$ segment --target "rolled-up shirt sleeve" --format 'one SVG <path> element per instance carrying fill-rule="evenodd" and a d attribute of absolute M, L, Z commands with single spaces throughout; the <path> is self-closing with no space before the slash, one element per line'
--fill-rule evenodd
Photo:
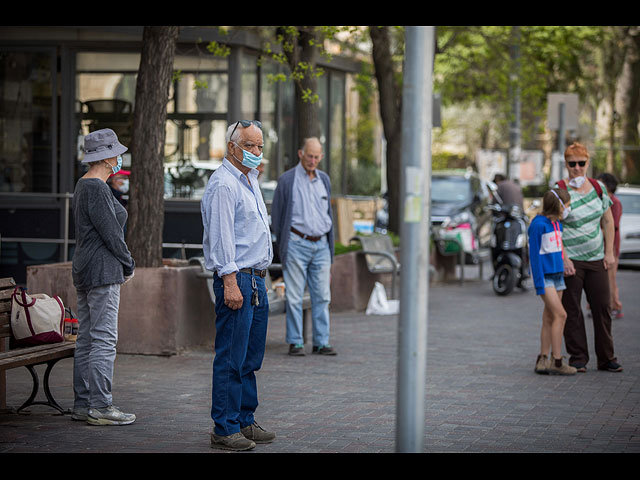
<path fill-rule="evenodd" d="M 217 272 L 219 276 L 222 276 L 239 271 L 235 262 L 236 254 L 236 242 L 234 228 L 235 204 L 235 192 L 227 185 L 221 184 L 213 190 L 206 200 L 205 210 L 208 224 L 204 224 L 206 237 L 205 246 L 207 251 L 205 257 L 205 265 L 207 269 Z"/>

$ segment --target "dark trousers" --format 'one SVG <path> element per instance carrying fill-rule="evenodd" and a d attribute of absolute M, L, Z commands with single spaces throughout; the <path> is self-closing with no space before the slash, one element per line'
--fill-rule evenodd
<path fill-rule="evenodd" d="M 568 362 L 573 365 L 580 363 L 586 365 L 589 359 L 587 339 L 584 318 L 581 307 L 582 290 L 584 290 L 591 309 L 593 324 L 595 349 L 598 367 L 604 367 L 609 361 L 615 361 L 611 324 L 611 317 L 609 311 L 610 295 L 608 275 L 602 260 L 593 262 L 573 261 L 577 274 L 565 278 L 566 288 L 562 297 L 562 303 L 566 311 L 567 315 L 564 331 L 565 346 L 570 357 Z"/>

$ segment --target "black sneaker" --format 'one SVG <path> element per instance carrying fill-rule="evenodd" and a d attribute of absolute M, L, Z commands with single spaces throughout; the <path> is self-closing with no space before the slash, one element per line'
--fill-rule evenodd
<path fill-rule="evenodd" d="M 575 368 L 576 368 L 577 372 L 580 373 L 584 373 L 587 371 L 586 366 L 586 365 L 582 363 L 576 362 L 577 363 L 572 363 L 569 365 Z"/>
<path fill-rule="evenodd" d="M 601 367 L 599 365 L 598 370 L 604 370 L 612 372 L 619 372 L 623 371 L 623 367 L 621 365 L 614 361 L 610 361 L 605 365 Z"/>
<path fill-rule="evenodd" d="M 312 353 L 316 354 L 327 355 L 335 355 L 338 353 L 329 345 L 325 345 L 321 347 L 315 346 L 314 346 L 312 350 Z"/>
<path fill-rule="evenodd" d="M 305 356 L 304 347 L 304 345 L 300 344 L 290 344 L 289 346 L 289 350 L 288 354 L 292 356 Z"/>

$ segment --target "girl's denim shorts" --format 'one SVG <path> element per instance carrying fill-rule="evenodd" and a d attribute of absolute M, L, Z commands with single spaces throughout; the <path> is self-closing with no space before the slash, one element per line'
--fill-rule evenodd
<path fill-rule="evenodd" d="M 544 275 L 544 288 L 555 287 L 556 291 L 560 291 L 566 289 L 564 278 L 564 273 L 560 272 L 559 273 L 547 274 Z"/>

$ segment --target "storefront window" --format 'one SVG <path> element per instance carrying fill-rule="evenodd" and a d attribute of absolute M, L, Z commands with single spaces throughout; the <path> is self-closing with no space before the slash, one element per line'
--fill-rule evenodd
<path fill-rule="evenodd" d="M 135 103 L 135 95 L 136 81 L 140 58 L 140 54 L 130 53 L 111 53 L 79 52 L 76 58 L 77 73 L 76 78 L 76 113 L 79 120 L 80 130 L 78 134 L 78 159 L 82 158 L 83 137 L 89 133 L 104 128 L 111 128 L 117 135 L 120 142 L 127 146 L 131 145 L 133 129 L 133 114 Z M 123 155 L 124 168 L 130 168 L 130 151 Z M 75 175 L 80 176 L 85 171 L 77 171 Z"/>
<path fill-rule="evenodd" d="M 165 143 L 165 198 L 173 198 L 197 200 L 201 198 L 210 176 L 220 165 L 225 153 L 226 114 L 228 101 L 228 72 L 218 70 L 206 72 L 200 70 L 193 72 L 179 70 L 172 91 L 172 107 L 168 114 Z M 183 57 L 179 62 L 185 68 L 203 68 L 203 65 L 191 65 Z"/>
<path fill-rule="evenodd" d="M 55 128 L 56 116 L 52 94 L 55 90 L 55 75 L 51 74 L 56 71 L 55 57 L 51 51 L 13 51 L 2 50 L 0 54 L 0 164 L 2 165 L 0 175 L 0 192 L 54 192 L 56 188 Z"/>

